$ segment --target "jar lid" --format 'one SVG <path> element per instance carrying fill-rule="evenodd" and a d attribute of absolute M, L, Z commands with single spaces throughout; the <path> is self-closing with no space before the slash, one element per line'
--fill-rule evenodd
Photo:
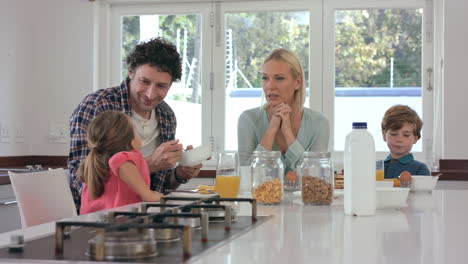
<path fill-rule="evenodd" d="M 304 152 L 303 156 L 309 158 L 330 158 L 330 152 L 306 152 L 308 151 Z"/>
<path fill-rule="evenodd" d="M 260 151 L 256 150 L 252 152 L 252 156 L 255 157 L 260 156 L 258 155 L 262 152 Z"/>
<path fill-rule="evenodd" d="M 280 158 L 281 156 L 281 152 L 279 151 L 262 151 L 259 156 L 265 158 Z"/>

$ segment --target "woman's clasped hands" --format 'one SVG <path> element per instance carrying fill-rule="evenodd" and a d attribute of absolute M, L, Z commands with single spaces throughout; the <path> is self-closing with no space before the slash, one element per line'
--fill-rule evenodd
<path fill-rule="evenodd" d="M 268 115 L 270 120 L 270 127 L 276 130 L 277 131 L 281 131 L 282 134 L 286 136 L 288 133 L 292 133 L 291 118 L 292 109 L 288 104 L 284 103 L 280 103 L 280 104 L 274 106 L 270 106 L 267 111 L 268 111 Z"/>

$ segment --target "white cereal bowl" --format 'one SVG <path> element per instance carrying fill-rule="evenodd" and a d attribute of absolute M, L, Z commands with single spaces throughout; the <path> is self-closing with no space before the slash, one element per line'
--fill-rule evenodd
<path fill-rule="evenodd" d="M 203 145 L 190 150 L 185 151 L 182 155 L 182 157 L 180 161 L 179 160 L 180 165 L 185 166 L 193 166 L 199 164 L 208 159 L 211 155 L 211 149 L 209 145 Z"/>
<path fill-rule="evenodd" d="M 395 208 L 399 208 L 406 207 L 408 203 L 406 203 L 410 189 L 411 188 L 389 187 L 377 187 L 376 190 L 377 191 L 376 196 L 376 209 Z"/>
<path fill-rule="evenodd" d="M 393 187 L 394 183 L 393 181 L 389 181 L 385 180 L 383 181 L 376 181 L 376 186 L 377 188 L 382 187 Z"/>
<path fill-rule="evenodd" d="M 411 191 L 413 192 L 422 191 L 431 192 L 436 186 L 437 182 L 439 178 L 438 176 L 424 175 L 413 175 L 411 178 Z"/>

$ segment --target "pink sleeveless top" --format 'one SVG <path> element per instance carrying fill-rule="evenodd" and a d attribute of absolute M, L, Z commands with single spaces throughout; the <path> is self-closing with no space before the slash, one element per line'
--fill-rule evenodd
<path fill-rule="evenodd" d="M 138 169 L 145 183 L 149 189 L 150 181 L 149 169 L 145 160 L 141 152 L 137 150 L 132 150 L 134 151 L 122 152 L 117 153 L 109 159 L 109 166 L 108 179 L 104 187 L 104 193 L 98 198 L 94 200 L 90 200 L 87 185 L 83 183 L 83 189 L 81 195 L 81 205 L 80 214 L 84 214 L 117 207 L 134 203 L 141 202 L 142 200 L 140 196 L 124 182 L 120 178 L 118 175 L 119 169 L 122 164 L 127 161 L 132 162 Z"/>

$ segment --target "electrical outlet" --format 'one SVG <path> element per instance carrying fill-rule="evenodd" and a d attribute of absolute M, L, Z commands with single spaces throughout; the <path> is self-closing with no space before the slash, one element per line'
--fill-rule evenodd
<path fill-rule="evenodd" d="M 61 126 L 58 131 L 58 134 L 60 143 L 67 143 L 68 137 L 68 128 L 65 126 Z"/>
<path fill-rule="evenodd" d="M 15 133 L 15 142 L 18 143 L 23 143 L 25 141 L 24 132 L 24 124 L 22 123 L 18 123 L 16 124 Z"/>
<path fill-rule="evenodd" d="M 68 129 L 67 125 L 54 123 L 49 126 L 49 130 L 48 139 L 49 143 L 57 143 L 64 144 L 68 142 Z"/>
<path fill-rule="evenodd" d="M 10 135 L 8 127 L 5 123 L 0 123 L 0 143 L 10 143 Z"/>

